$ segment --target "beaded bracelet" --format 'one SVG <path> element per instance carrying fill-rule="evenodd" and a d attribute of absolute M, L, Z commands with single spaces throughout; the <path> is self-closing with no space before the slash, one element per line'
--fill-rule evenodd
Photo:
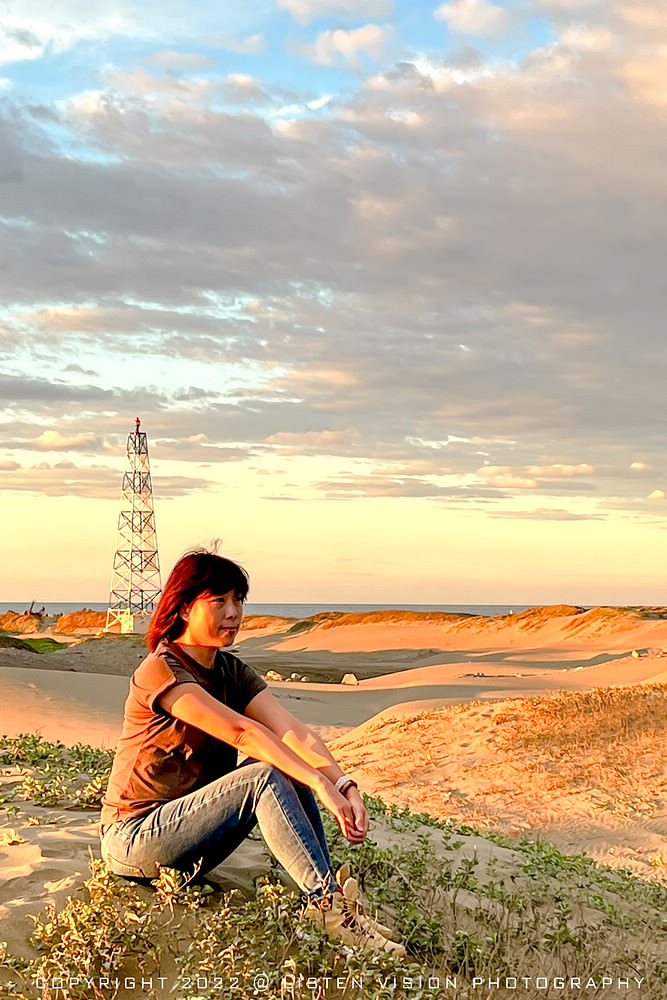
<path fill-rule="evenodd" d="M 345 775 L 342 775 L 335 783 L 335 789 L 344 795 L 352 787 L 358 788 L 357 782 Z"/>

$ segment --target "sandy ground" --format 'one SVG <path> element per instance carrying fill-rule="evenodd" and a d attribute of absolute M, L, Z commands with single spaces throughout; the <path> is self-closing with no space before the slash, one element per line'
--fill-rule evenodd
<path fill-rule="evenodd" d="M 329 739 L 404 701 L 443 705 L 535 695 L 554 690 L 583 690 L 601 686 L 657 682 L 667 679 L 667 620 L 611 609 L 596 609 L 586 613 L 560 608 L 535 609 L 520 615 L 489 619 L 428 616 L 396 612 L 314 618 L 314 623 L 295 634 L 285 634 L 289 621 L 276 618 L 274 631 L 264 618 L 250 622 L 234 651 L 259 672 L 276 671 L 285 679 L 295 672 L 309 682 L 270 682 L 273 693 L 292 713 Z M 63 641 L 63 648 L 48 654 L 0 647 L 0 698 L 4 707 L 1 728 L 9 736 L 26 730 L 68 743 L 74 730 L 79 740 L 111 747 L 117 738 L 129 676 L 147 651 L 141 636 L 68 637 L 53 633 L 53 621 L 44 632 Z M 355 674 L 359 685 L 341 685 L 340 680 L 348 673 Z"/>
<path fill-rule="evenodd" d="M 667 619 L 630 612 L 604 613 L 543 609 L 514 620 L 423 621 L 412 615 L 398 620 L 327 621 L 293 634 L 283 621 L 274 632 L 266 623 L 239 642 L 238 654 L 262 673 L 271 668 L 288 677 L 292 670 L 309 677 L 309 683 L 271 683 L 271 690 L 290 711 L 324 735 L 344 768 L 357 778 L 363 790 L 416 811 L 552 841 L 568 853 L 585 853 L 594 859 L 658 881 L 667 881 L 667 772 L 663 740 L 633 744 L 631 760 L 622 754 L 612 766 L 598 748 L 584 748 L 576 762 L 513 749 L 512 738 L 534 726 L 526 697 L 553 692 L 667 683 Z M 129 675 L 145 652 L 139 637 L 110 637 L 85 640 L 52 654 L 0 648 L 0 733 L 36 732 L 51 740 L 113 746 L 118 734 Z M 39 910 L 49 898 L 63 899 L 87 875 L 89 853 L 97 854 L 96 813 L 43 809 L 24 802 L 0 829 L 0 938 L 26 954 L 29 931 L 27 913 Z M 227 863 L 227 879 L 246 885 L 265 862 L 252 842 Z M 345 672 L 354 672 L 360 681 L 353 687 L 338 682 Z"/>

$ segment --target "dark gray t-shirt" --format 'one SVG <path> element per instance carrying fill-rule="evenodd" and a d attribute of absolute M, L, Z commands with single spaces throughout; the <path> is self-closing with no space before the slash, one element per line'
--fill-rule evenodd
<path fill-rule="evenodd" d="M 231 653 L 218 650 L 212 668 L 205 668 L 174 644 L 163 642 L 137 668 L 130 682 L 130 690 L 125 705 L 123 726 L 101 812 L 101 826 L 106 827 L 120 819 L 149 812 L 160 804 L 193 791 L 235 768 L 237 764 L 237 752 L 234 747 L 172 716 L 159 705 L 158 697 L 177 684 L 198 683 L 217 700 L 242 715 L 248 703 L 268 686 L 262 677 Z"/>

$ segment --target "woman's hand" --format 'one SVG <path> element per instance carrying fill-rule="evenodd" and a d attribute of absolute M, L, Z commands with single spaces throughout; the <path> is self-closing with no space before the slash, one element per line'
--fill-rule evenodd
<path fill-rule="evenodd" d="M 334 785 L 325 777 L 315 790 L 322 804 L 335 818 L 344 837 L 352 844 L 362 843 L 365 838 L 368 830 L 368 817 L 363 802 L 354 803 L 335 789 Z"/>
<path fill-rule="evenodd" d="M 350 787 L 345 796 L 352 807 L 356 830 L 363 834 L 361 841 L 366 837 L 370 826 L 370 819 L 364 804 L 362 796 L 358 788 L 354 785 Z"/>

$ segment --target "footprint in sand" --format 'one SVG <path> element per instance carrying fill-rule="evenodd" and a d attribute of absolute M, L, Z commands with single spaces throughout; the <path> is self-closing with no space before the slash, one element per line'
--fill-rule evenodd
<path fill-rule="evenodd" d="M 80 880 L 74 875 L 68 875 L 59 879 L 46 881 L 44 883 L 44 888 L 47 892 L 52 893 L 70 889 L 74 886 L 77 885 Z"/>
<path fill-rule="evenodd" d="M 72 868 L 71 864 L 66 867 L 50 867 L 46 868 L 38 867 L 31 873 L 14 877 L 6 881 L 0 888 L 0 903 L 20 902 L 29 899 L 42 898 L 44 895 L 45 879 L 57 888 L 48 891 L 55 891 L 62 887 L 57 884 L 78 881 L 82 881 L 81 875 L 72 875 Z"/>

